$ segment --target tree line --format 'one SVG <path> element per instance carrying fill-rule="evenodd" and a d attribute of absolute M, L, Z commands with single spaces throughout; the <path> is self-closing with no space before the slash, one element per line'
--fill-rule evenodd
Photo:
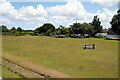
<path fill-rule="evenodd" d="M 17 29 L 14 27 L 13 27 L 10 29 L 9 30 L 6 26 L 2 25 L 0 28 L 2 28 L 2 35 L 12 35 L 19 36 L 28 34 L 34 36 L 32 35 L 36 36 L 38 35 L 42 36 L 46 35 L 45 36 L 65 37 L 65 36 L 70 37 L 85 37 L 85 34 L 88 34 L 87 38 L 88 37 L 96 37 L 97 32 L 98 33 L 102 33 L 103 31 L 103 27 L 101 26 L 101 22 L 98 17 L 99 16 L 94 16 L 93 20 L 91 20 L 93 21 L 89 23 L 83 22 L 85 23 L 76 23 L 78 22 L 71 24 L 73 25 L 69 25 L 71 26 L 67 28 L 67 27 L 61 25 L 57 28 L 56 29 L 54 25 L 50 23 L 46 23 L 39 27 L 34 30 L 24 30 L 20 27 L 17 28 Z M 119 35 L 120 33 L 120 10 L 117 11 L 118 14 L 114 15 L 110 23 L 111 25 L 111 26 L 110 30 L 116 34 Z"/>

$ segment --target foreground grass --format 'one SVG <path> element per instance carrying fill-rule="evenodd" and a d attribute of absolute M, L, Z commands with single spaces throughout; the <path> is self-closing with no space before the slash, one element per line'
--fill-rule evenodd
<path fill-rule="evenodd" d="M 16 74 L 3 67 L 2 68 L 2 77 L 5 78 L 21 78 Z"/>
<path fill-rule="evenodd" d="M 38 72 L 48 72 L 44 70 L 43 71 L 39 68 L 43 67 L 47 69 L 58 71 L 68 75 L 72 77 L 76 77 L 95 78 L 104 78 L 117 77 L 118 69 L 118 41 L 112 40 L 97 39 L 93 38 L 80 39 L 62 38 L 64 39 L 56 38 L 44 37 L 26 36 L 16 37 L 18 36 L 3 36 L 2 43 L 3 43 L 2 48 L 3 54 L 3 58 L 5 58 L 14 62 L 15 63 L 23 66 L 29 68 Z M 96 44 L 96 49 L 91 49 L 83 50 L 84 43 L 85 44 L 94 44 L 92 43 Z M 55 74 L 49 72 L 46 74 Z"/>
<path fill-rule="evenodd" d="M 16 74 L 17 75 L 18 75 L 22 78 L 44 78 L 44 77 L 38 74 L 37 74 L 34 72 L 30 70 L 26 70 L 28 69 L 22 67 L 10 62 L 11 61 L 3 60 L 2 63 L 3 67 L 4 67 L 10 71 Z M 4 71 L 3 70 L 3 72 L 4 72 Z M 8 73 L 8 75 L 9 75 L 9 74 Z"/>

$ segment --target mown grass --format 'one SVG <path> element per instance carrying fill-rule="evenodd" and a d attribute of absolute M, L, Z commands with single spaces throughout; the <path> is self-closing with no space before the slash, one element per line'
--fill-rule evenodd
<path fill-rule="evenodd" d="M 10 71 L 6 68 L 4 67 L 2 67 L 2 77 L 5 78 L 20 78 L 18 75 Z"/>
<path fill-rule="evenodd" d="M 42 78 L 42 76 L 39 76 L 34 73 L 31 71 L 19 66 L 9 62 L 9 61 L 2 60 L 4 61 L 2 61 L 3 69 L 5 66 L 5 68 L 14 73 L 17 75 L 18 75 L 22 78 Z M 3 72 L 4 72 L 4 71 L 3 70 Z M 8 75 L 9 75 L 9 74 L 8 73 Z"/>
<path fill-rule="evenodd" d="M 48 37 L 30 36 L 3 36 L 2 39 L 2 44 L 3 58 L 9 59 L 10 60 L 18 64 L 36 71 L 39 72 L 43 72 L 38 68 L 41 66 L 47 69 L 55 70 L 63 73 L 68 75 L 72 77 L 83 78 L 83 77 L 88 78 L 103 78 L 118 77 L 118 41 L 114 40 L 108 40 L 92 38 L 79 39 L 65 38 L 54 38 Z M 94 44 L 96 45 L 96 49 L 90 49 L 84 50 L 83 47 L 86 44 Z"/>

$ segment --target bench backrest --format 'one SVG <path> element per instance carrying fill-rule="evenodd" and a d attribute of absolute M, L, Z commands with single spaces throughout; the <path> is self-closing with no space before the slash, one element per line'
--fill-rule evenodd
<path fill-rule="evenodd" d="M 84 48 L 85 50 L 87 46 L 88 47 L 93 47 L 91 48 L 95 49 L 95 44 L 91 45 L 86 45 L 85 43 Z"/>

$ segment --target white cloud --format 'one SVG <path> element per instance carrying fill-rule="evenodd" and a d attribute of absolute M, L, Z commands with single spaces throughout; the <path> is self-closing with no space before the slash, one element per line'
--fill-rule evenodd
<path fill-rule="evenodd" d="M 65 0 L 65 2 L 75 2 L 79 0 L 77 0 Z"/>
<path fill-rule="evenodd" d="M 4 3 L 0 4 L 0 14 L 2 17 L 6 17 L 10 19 L 11 18 L 15 18 L 15 17 L 17 14 L 17 10 L 15 9 L 14 8 L 11 4 L 10 2 L 2 2 Z"/>
<path fill-rule="evenodd" d="M 32 6 L 29 6 L 20 8 L 19 12 L 19 16 L 18 14 L 17 16 L 18 19 L 29 20 L 35 20 L 46 21 L 45 17 L 47 16 L 47 12 L 41 4 L 39 5 L 38 5 L 36 9 Z"/>
<path fill-rule="evenodd" d="M 99 13 L 98 15 L 100 18 L 101 23 L 102 21 L 102 25 L 104 25 L 104 27 L 108 27 L 106 28 L 110 27 L 110 23 L 109 23 L 114 15 L 118 12 L 116 11 L 118 10 L 112 11 L 105 8 L 102 9 L 104 10 L 103 13 Z"/>
<path fill-rule="evenodd" d="M 31 20 L 46 21 L 45 17 L 47 16 L 47 12 L 41 4 L 38 5 L 37 8 L 36 8 L 32 6 L 28 6 L 24 7 L 24 6 L 18 10 L 14 8 L 15 7 L 11 5 L 11 3 L 4 0 L 2 0 L 0 4 L 0 15 L 5 18 L 11 20 L 24 20 L 28 21 Z"/>
<path fill-rule="evenodd" d="M 40 24 L 36 23 L 37 24 L 39 25 L 36 25 L 35 28 L 41 26 L 43 23 L 48 22 L 52 23 L 52 24 L 57 26 L 60 25 L 60 24 L 69 26 L 71 24 L 75 22 L 81 22 L 79 23 L 87 22 L 91 22 L 93 17 L 98 14 L 98 16 L 100 19 L 101 22 L 102 20 L 102 25 L 105 25 L 106 27 L 110 27 L 110 24 L 109 23 L 113 16 L 116 12 L 117 11 L 112 11 L 105 8 L 103 8 L 103 12 L 102 12 L 99 10 L 98 9 L 96 13 L 90 13 L 90 12 L 88 13 L 85 9 L 83 5 L 80 1 L 74 0 L 70 1 L 72 0 L 66 0 L 67 3 L 63 5 L 59 5 L 51 7 L 49 7 L 46 9 L 40 4 L 39 4 L 36 9 L 34 6 L 24 6 L 21 8 L 19 10 L 14 8 L 14 6 L 12 6 L 10 2 L 6 2 L 5 0 L 1 0 L 0 3 L 0 15 L 4 18 L 0 20 L 0 22 L 9 23 L 9 24 L 13 24 L 12 20 L 17 20 L 26 21 L 24 22 L 28 21 L 29 22 L 24 24 L 33 24 L 34 20 L 35 21 L 41 22 L 39 23 Z M 92 0 L 93 2 L 104 3 L 105 0 L 103 1 L 104 0 L 97 1 L 99 0 Z M 50 14 L 48 18 L 47 20 L 46 18 L 48 14 L 46 13 L 49 13 Z M 109 1 L 113 2 L 110 0 L 109 0 Z M 107 3 L 106 5 L 108 5 Z"/>
<path fill-rule="evenodd" d="M 64 5 L 59 5 L 52 7 L 48 7 L 47 10 L 52 16 L 51 15 L 50 19 L 55 21 L 57 23 L 62 24 L 60 23 L 65 23 L 72 22 L 78 20 L 85 20 L 86 16 L 84 16 L 86 13 L 86 11 L 84 7 L 81 2 L 80 2 L 76 0 L 77 1 L 72 2 L 70 1 L 68 2 Z"/>
<path fill-rule="evenodd" d="M 107 22 L 111 20 L 114 15 L 115 15 L 117 11 L 116 10 L 114 11 L 109 10 L 105 8 L 103 8 L 104 12 L 99 14 L 99 18 L 100 17 L 102 22 Z"/>
<path fill-rule="evenodd" d="M 33 30 L 34 30 L 39 27 L 43 25 L 42 23 L 39 23 L 35 25 L 32 29 Z"/>
<path fill-rule="evenodd" d="M 32 22 L 28 22 L 27 24 L 34 24 L 34 22 L 30 21 Z"/>
<path fill-rule="evenodd" d="M 44 24 L 39 24 L 41 23 L 37 24 L 38 27 L 42 26 Z"/>
<path fill-rule="evenodd" d="M 42 23 L 38 23 L 37 26 L 37 27 L 41 27 L 43 24 Z M 46 22 L 44 23 L 50 23 L 54 25 L 55 24 L 51 21 Z"/>
<path fill-rule="evenodd" d="M 0 4 L 5 3 L 7 1 L 5 0 L 0 0 Z"/>
<path fill-rule="evenodd" d="M 64 5 L 59 5 L 52 7 L 47 8 L 47 10 L 52 16 L 51 15 L 50 20 L 55 21 L 55 24 L 60 24 L 58 25 L 62 24 L 66 24 L 69 25 L 75 22 L 79 22 L 81 23 L 85 22 L 89 22 L 88 23 L 92 21 L 92 20 L 95 15 L 99 15 L 97 16 L 99 17 L 101 22 L 102 22 L 102 25 L 106 27 L 110 27 L 110 24 L 109 23 L 114 15 L 115 15 L 117 10 L 113 11 L 109 10 L 105 8 L 103 8 L 103 12 L 102 12 L 99 10 L 98 9 L 96 13 L 93 13 L 87 12 L 81 2 L 77 1 L 74 2 L 68 2 Z"/>
<path fill-rule="evenodd" d="M 16 24 L 10 20 L 3 18 L 1 18 L 0 21 L 0 23 L 3 23 L 4 25 L 4 23 L 9 25 Z"/>
<path fill-rule="evenodd" d="M 118 0 L 92 0 L 92 3 L 96 2 L 103 6 L 107 7 L 112 6 L 120 1 Z"/>
<path fill-rule="evenodd" d="M 98 16 L 100 20 L 102 25 L 107 28 L 110 27 L 110 23 L 109 23 L 114 15 L 116 14 L 117 10 L 113 11 L 105 8 L 103 8 L 103 12 L 100 12 L 100 10 L 97 11 L 97 13 L 88 13 L 86 14 L 87 18 L 92 18 L 95 16 L 93 15 L 98 15 Z M 87 19 L 87 20 L 88 20 L 89 19 Z"/>

